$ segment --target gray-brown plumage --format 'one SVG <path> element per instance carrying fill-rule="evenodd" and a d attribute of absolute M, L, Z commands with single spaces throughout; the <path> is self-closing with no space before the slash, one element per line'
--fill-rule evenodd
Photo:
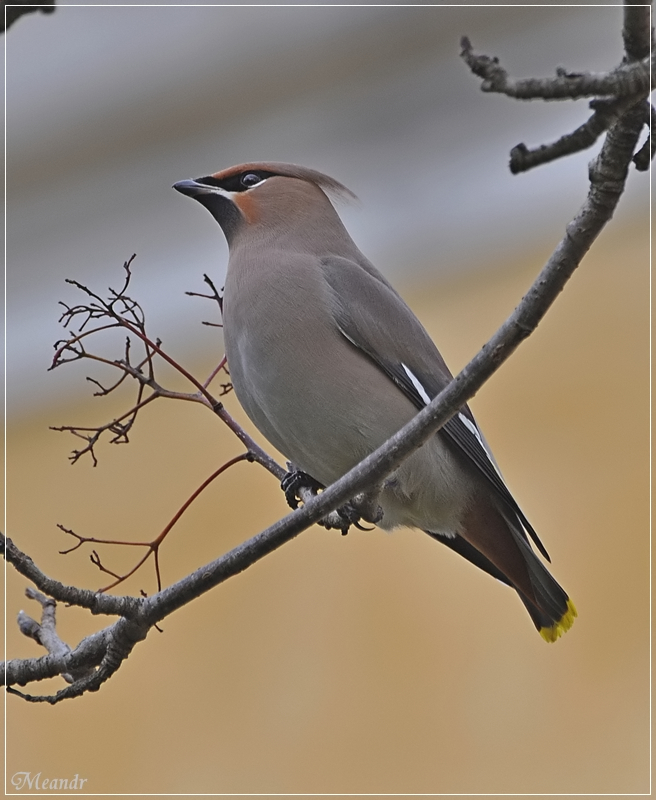
<path fill-rule="evenodd" d="M 225 346 L 234 389 L 248 416 L 269 441 L 298 467 L 326 486 L 332 483 L 391 436 L 448 383 L 452 376 L 427 332 L 391 285 L 356 248 L 327 195 L 351 195 L 347 188 L 319 172 L 294 165 L 265 162 L 239 165 L 205 177 L 175 184 L 177 190 L 198 200 L 214 216 L 226 235 L 230 252 L 224 299 Z M 576 608 L 530 547 L 529 536 L 548 559 L 536 534 L 510 494 L 471 413 L 466 405 L 444 428 L 404 462 L 384 483 L 379 501 L 384 513 L 379 526 L 389 530 L 400 525 L 420 528 L 495 577 L 516 589 L 545 640 L 554 641 L 572 625 Z"/>

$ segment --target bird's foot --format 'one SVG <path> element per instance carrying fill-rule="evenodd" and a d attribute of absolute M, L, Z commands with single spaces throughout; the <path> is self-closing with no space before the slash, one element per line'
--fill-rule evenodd
<path fill-rule="evenodd" d="M 346 535 L 349 531 L 351 525 L 361 530 L 372 530 L 365 527 L 360 524 L 361 518 L 354 506 L 349 501 L 342 506 L 329 513 L 318 523 L 327 529 L 336 529 L 341 531 L 342 535 Z"/>
<path fill-rule="evenodd" d="M 281 482 L 281 486 L 288 504 L 293 509 L 298 508 L 300 501 L 304 502 L 308 499 L 316 494 L 325 487 L 313 478 L 307 473 L 297 469 L 288 461 L 287 466 L 289 470 L 283 478 Z"/>
<path fill-rule="evenodd" d="M 346 535 L 352 525 L 360 530 L 372 530 L 360 524 L 362 520 L 375 524 L 383 518 L 383 512 L 378 502 L 380 490 L 373 492 L 361 493 L 342 506 L 326 515 L 318 524 L 328 529 L 336 529 L 341 531 L 342 535 Z M 289 471 L 280 483 L 290 508 L 296 509 L 301 501 L 305 503 L 325 487 L 308 474 L 295 468 L 293 464 L 287 463 Z"/>

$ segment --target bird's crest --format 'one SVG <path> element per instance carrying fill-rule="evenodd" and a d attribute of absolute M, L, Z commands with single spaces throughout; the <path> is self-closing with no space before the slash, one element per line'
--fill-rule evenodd
<path fill-rule="evenodd" d="M 224 180 L 251 170 L 271 173 L 275 175 L 300 179 L 316 185 L 332 198 L 336 199 L 357 200 L 357 196 L 344 185 L 332 178 L 316 170 L 297 165 L 280 162 L 248 162 L 214 173 L 211 177 L 220 181 Z"/>

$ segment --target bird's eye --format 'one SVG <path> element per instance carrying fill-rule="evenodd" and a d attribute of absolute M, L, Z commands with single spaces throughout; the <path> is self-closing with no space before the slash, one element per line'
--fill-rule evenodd
<path fill-rule="evenodd" d="M 253 172 L 246 172 L 240 177 L 240 182 L 243 187 L 248 188 L 252 187 L 263 181 L 263 177 L 257 173 Z"/>

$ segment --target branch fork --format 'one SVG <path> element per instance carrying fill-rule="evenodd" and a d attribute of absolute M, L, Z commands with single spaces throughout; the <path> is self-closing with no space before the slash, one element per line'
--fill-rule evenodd
<path fill-rule="evenodd" d="M 643 107 L 644 123 L 650 131 L 654 130 L 654 109 L 645 102 L 650 90 L 654 73 L 648 48 L 640 47 L 633 54 L 628 49 L 624 61 L 615 69 L 603 74 L 569 72 L 562 68 L 557 68 L 555 77 L 539 79 L 513 79 L 501 65 L 498 58 L 475 53 L 470 40 L 465 35 L 461 40 L 461 56 L 472 72 L 482 80 L 481 90 L 490 93 L 499 93 L 515 99 L 551 101 L 592 97 L 589 106 L 594 113 L 582 125 L 553 142 L 529 149 L 523 142 L 511 148 L 509 165 L 512 173 L 517 174 L 568 155 L 574 154 L 592 146 L 602 134 L 628 110 L 637 105 Z M 632 158 L 637 170 L 645 171 L 654 155 L 656 144 L 650 135 L 646 143 Z M 636 9 L 637 25 L 649 28 L 649 6 L 643 6 Z"/>

